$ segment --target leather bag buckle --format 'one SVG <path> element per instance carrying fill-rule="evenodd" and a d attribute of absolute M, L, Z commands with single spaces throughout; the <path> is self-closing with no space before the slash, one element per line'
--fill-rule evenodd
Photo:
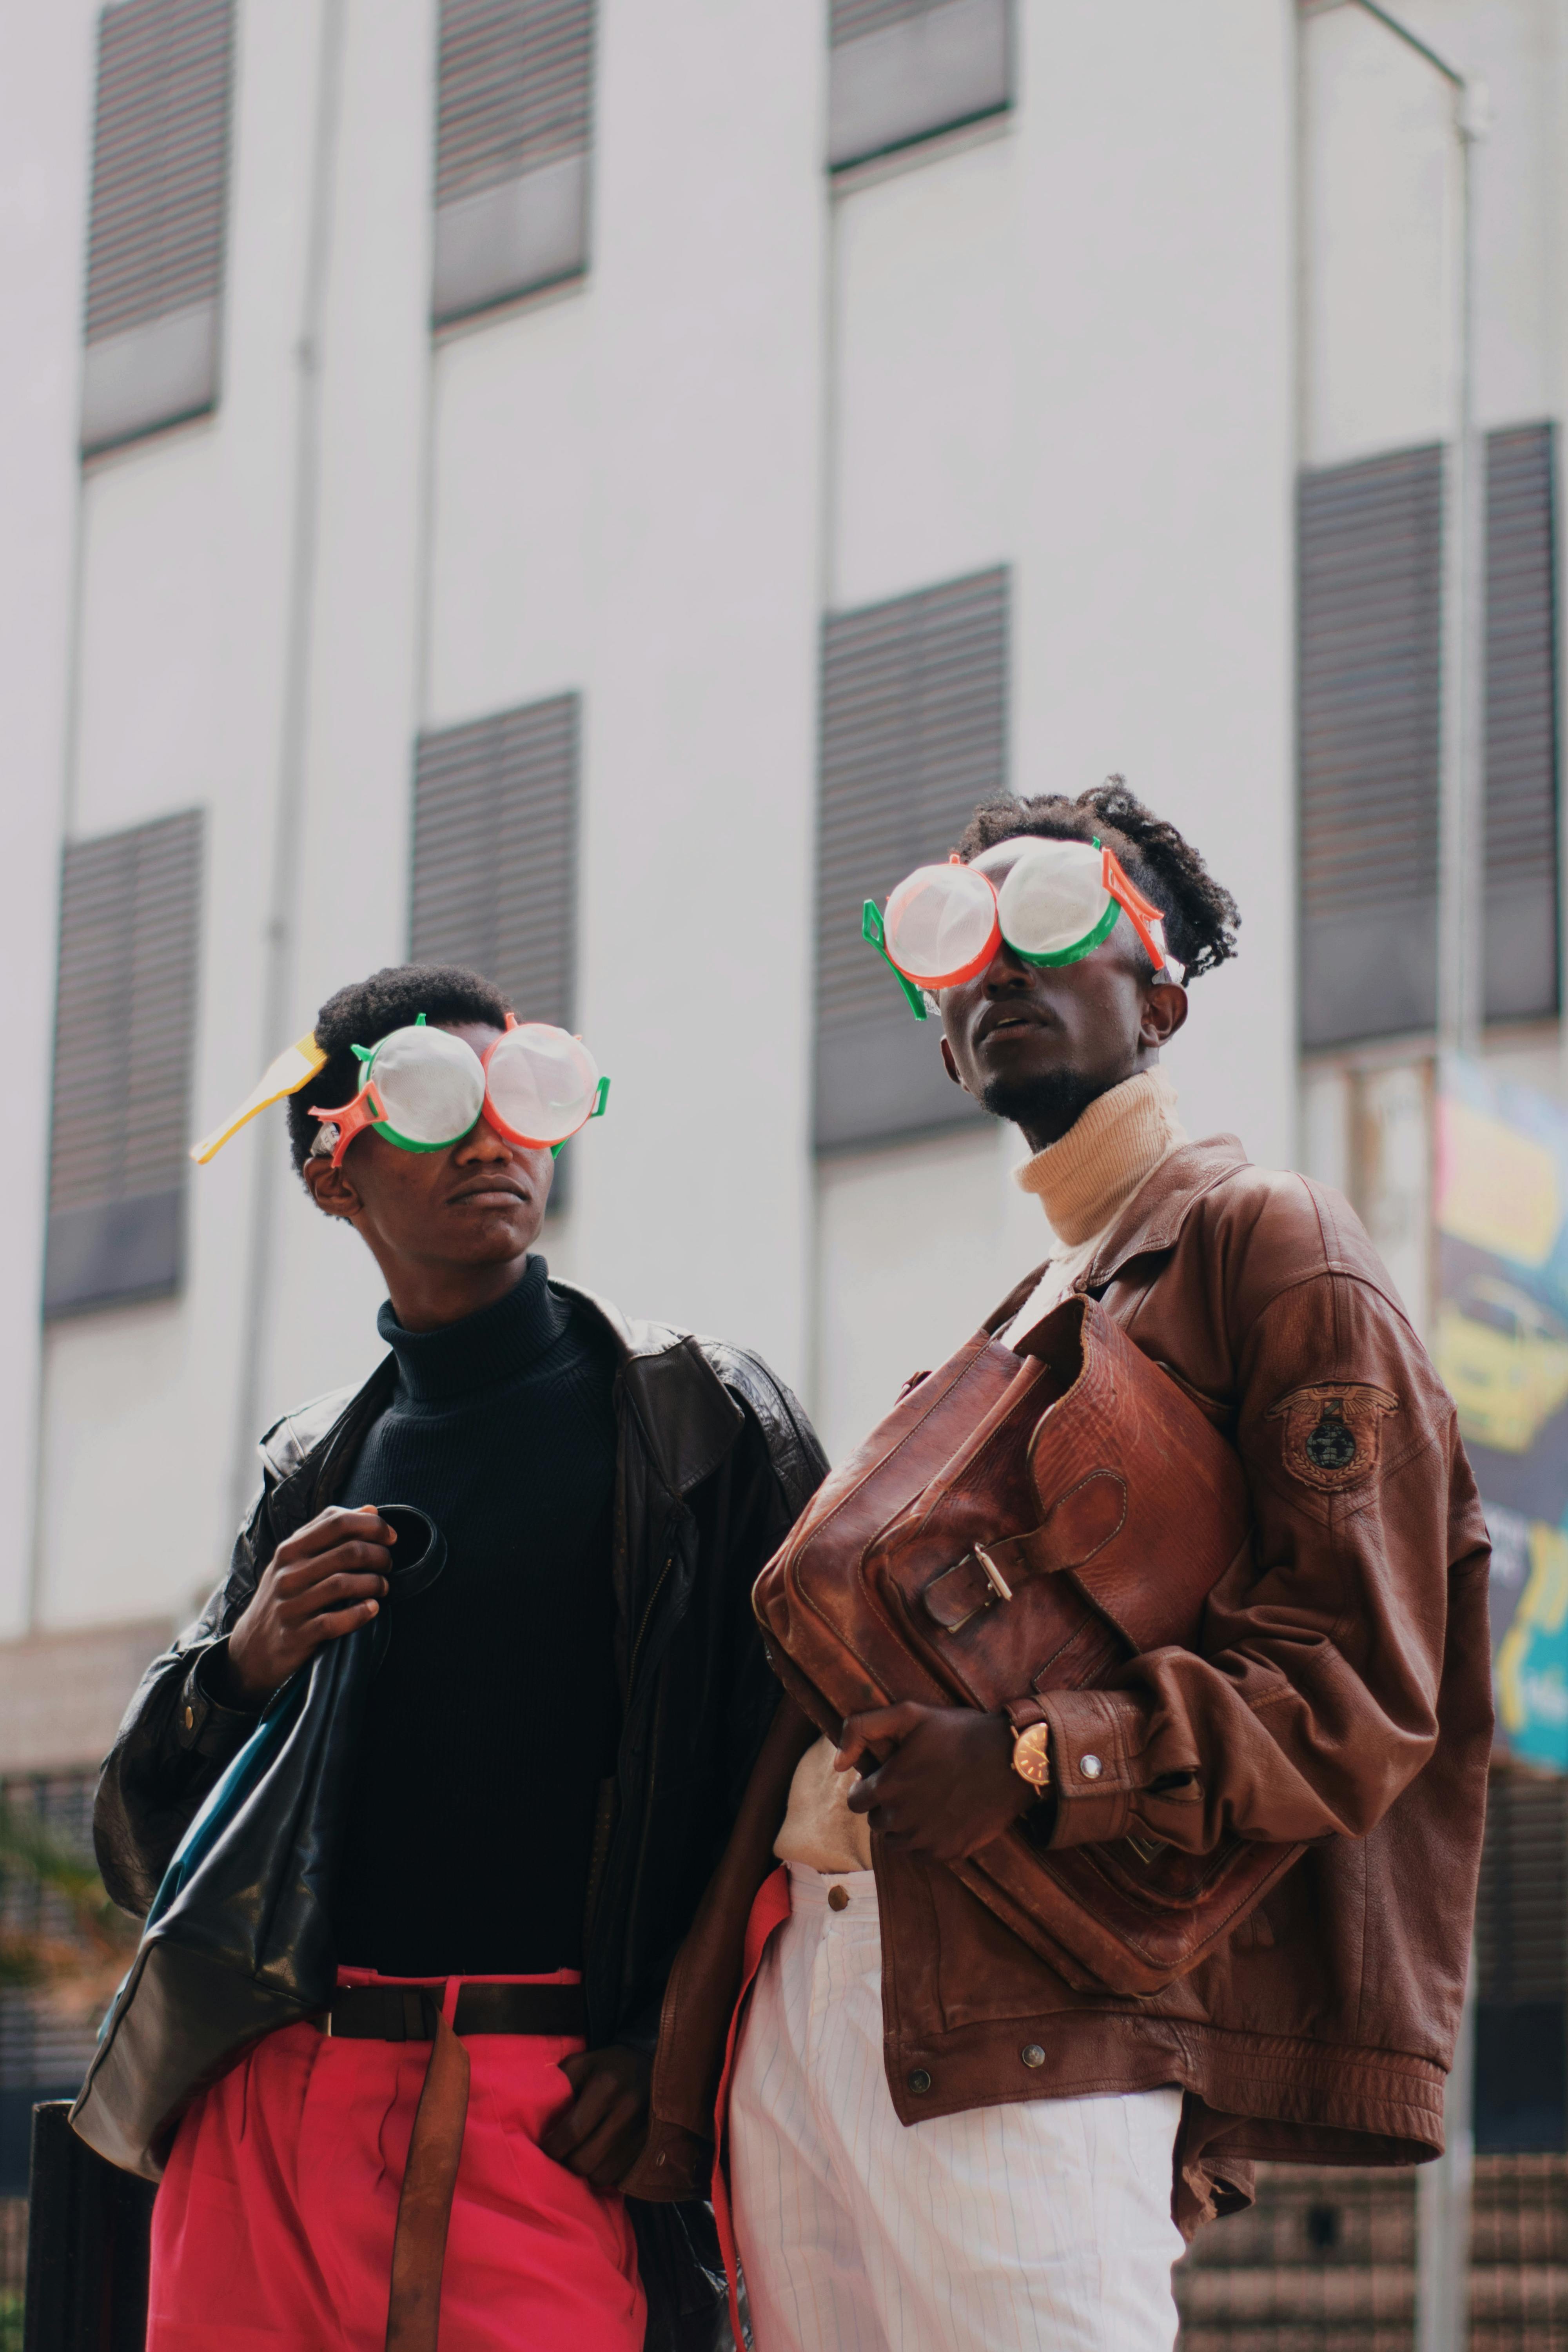
<path fill-rule="evenodd" d="M 988 1550 L 978 1544 L 973 1547 L 973 1555 L 978 1562 L 998 1598 L 1005 1602 L 1012 1601 L 1013 1592 Z"/>

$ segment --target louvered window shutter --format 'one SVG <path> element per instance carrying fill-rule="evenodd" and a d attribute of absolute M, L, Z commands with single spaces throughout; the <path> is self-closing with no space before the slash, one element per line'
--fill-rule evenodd
<path fill-rule="evenodd" d="M 583 270 L 586 264 L 595 15 L 592 0 L 442 0 L 438 74 L 433 313 L 439 323 Z"/>
<path fill-rule="evenodd" d="M 1490 1781 L 1476 1927 L 1477 2012 L 1476 2131 L 1478 2147 L 1485 2152 L 1563 2147 L 1568 2128 L 1568 2062 L 1564 2032 L 1568 1972 L 1568 1780 L 1505 1766 L 1494 1771 Z"/>
<path fill-rule="evenodd" d="M 1486 785 L 1486 881 L 1485 1004 L 1489 1018 L 1513 1019 L 1553 1013 L 1558 1002 L 1558 864 L 1554 458 L 1552 426 L 1541 425 L 1491 433 L 1487 450 Z"/>
<path fill-rule="evenodd" d="M 829 113 L 829 162 L 836 168 L 909 143 L 932 133 L 1004 109 L 1009 103 L 1012 85 L 1010 0 L 832 0 Z"/>
<path fill-rule="evenodd" d="M 189 812 L 109 836 L 67 845 L 63 865 L 45 1312 L 55 1315 L 170 1291 L 181 1280 L 190 1073 L 198 964 L 202 816 Z"/>
<path fill-rule="evenodd" d="M 1442 612 L 1442 452 L 1426 447 L 1304 476 L 1300 500 L 1300 682 L 1302 1037 L 1310 1048 L 1430 1028 L 1436 1020 Z M 1496 431 L 1488 437 L 1486 496 L 1485 796 L 1486 869 L 1485 1012 L 1493 1020 L 1552 1012 L 1559 995 L 1553 445 L 1550 425 Z"/>
<path fill-rule="evenodd" d="M 1430 1027 L 1435 1020 L 1440 702 L 1442 454 L 1430 446 L 1307 474 L 1300 485 L 1299 628 L 1302 1039 L 1309 1048 Z"/>
<path fill-rule="evenodd" d="M 120 0 L 103 10 L 100 22 L 93 177 L 87 274 L 82 443 L 89 452 L 201 412 L 216 399 L 228 148 L 233 24 L 232 0 Z"/>
<path fill-rule="evenodd" d="M 571 1026 L 574 982 L 576 824 L 579 705 L 576 695 L 568 695 L 423 735 L 417 746 L 411 908 L 411 954 L 415 962 L 453 964 L 477 971 L 496 984 L 521 1019 Z"/>
<path fill-rule="evenodd" d="M 816 1143 L 820 1149 L 842 1148 L 971 1122 L 982 1114 L 944 1075 L 935 1019 L 917 1023 L 885 962 L 861 939 L 862 903 L 886 895 L 914 866 L 944 856 L 955 845 L 977 803 L 1007 790 L 1008 574 L 1000 569 L 827 619 L 824 630 L 817 909 Z"/>

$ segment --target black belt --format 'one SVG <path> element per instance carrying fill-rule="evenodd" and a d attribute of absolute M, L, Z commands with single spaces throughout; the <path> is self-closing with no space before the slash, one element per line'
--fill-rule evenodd
<path fill-rule="evenodd" d="M 580 1984 L 519 1984 L 465 1982 L 459 1987 L 455 2017 L 456 2034 L 501 2034 L 584 2038 L 587 2031 L 584 1992 Z M 433 2041 L 445 1988 L 439 1983 L 426 1985 L 374 1985 L 339 1989 L 327 2015 L 326 2031 L 334 2038 L 363 2038 L 395 2042 Z"/>

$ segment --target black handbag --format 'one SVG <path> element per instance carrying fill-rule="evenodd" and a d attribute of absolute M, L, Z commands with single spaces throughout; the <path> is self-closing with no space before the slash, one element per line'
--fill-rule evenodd
<path fill-rule="evenodd" d="M 135 1958 L 110 2008 L 70 2122 L 81 2139 L 112 2164 L 153 2181 L 161 2177 L 174 2127 L 187 2105 L 263 2035 L 325 2010 L 336 1987 L 336 1956 L 331 1913 L 347 1787 L 369 1685 L 390 1638 L 396 1601 L 428 1588 L 445 1565 L 446 1541 L 426 1516 L 406 1506 L 385 1506 L 381 1514 L 400 1528 L 389 1574 L 389 1600 L 372 1624 L 324 1644 L 271 1700 L 250 1738 L 221 1776 L 185 1832 L 151 1906 Z"/>

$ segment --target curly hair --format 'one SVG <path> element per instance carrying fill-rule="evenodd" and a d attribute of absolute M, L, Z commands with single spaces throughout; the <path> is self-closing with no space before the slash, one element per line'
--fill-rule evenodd
<path fill-rule="evenodd" d="M 1113 774 L 1073 801 L 1061 794 L 990 801 L 978 805 L 957 847 L 966 862 L 1003 841 L 1023 835 L 1085 841 L 1099 837 L 1117 856 L 1131 880 L 1163 911 L 1170 950 L 1184 966 L 1191 981 L 1235 956 L 1240 915 L 1232 896 L 1211 876 L 1201 856 L 1172 824 L 1156 816 L 1129 790 L 1122 776 Z"/>
<path fill-rule="evenodd" d="M 364 980 L 339 990 L 321 1006 L 313 1030 L 317 1044 L 329 1058 L 313 1081 L 287 1099 L 290 1153 L 297 1171 L 302 1172 L 319 1126 L 310 1114 L 309 1105 L 342 1106 L 358 1092 L 361 1074 L 352 1045 L 371 1046 L 397 1028 L 413 1024 L 421 1012 L 432 1024 L 464 1022 L 504 1027 L 510 1007 L 494 985 L 479 975 L 459 968 L 410 964 L 382 969 Z"/>

